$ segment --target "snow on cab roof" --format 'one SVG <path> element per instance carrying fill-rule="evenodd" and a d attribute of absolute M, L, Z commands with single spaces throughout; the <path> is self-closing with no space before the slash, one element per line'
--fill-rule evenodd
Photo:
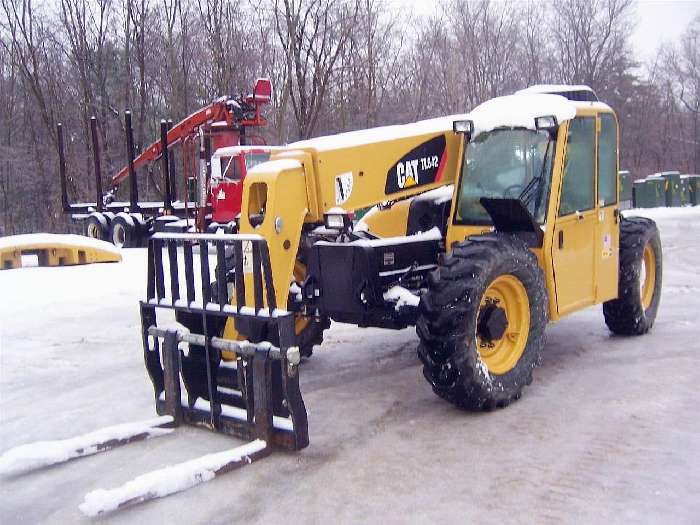
<path fill-rule="evenodd" d="M 477 106 L 468 116 L 474 123 L 473 137 L 500 127 L 535 129 L 535 117 L 554 115 L 559 123 L 572 119 L 576 114 L 576 105 L 562 96 L 546 94 L 534 94 L 517 94 L 493 98 Z"/>
<path fill-rule="evenodd" d="M 275 146 L 263 145 L 237 145 L 233 146 L 228 146 L 217 149 L 212 156 L 234 156 L 241 152 L 254 151 L 259 151 L 266 152 L 274 150 Z M 276 148 L 280 148 L 278 146 Z"/>
<path fill-rule="evenodd" d="M 260 172 L 264 173 L 268 171 L 279 171 L 290 170 L 298 168 L 301 168 L 301 162 L 296 159 L 279 159 L 275 160 L 272 160 L 258 164 L 249 170 L 248 174 Z"/>
<path fill-rule="evenodd" d="M 548 94 L 563 93 L 575 91 L 585 91 L 594 93 L 593 89 L 586 85 L 575 85 L 553 84 L 537 84 L 518 91 L 514 94 Z"/>
<path fill-rule="evenodd" d="M 300 148 L 313 148 L 320 151 L 364 145 L 385 141 L 411 137 L 418 135 L 451 131 L 454 121 L 468 118 L 467 114 L 459 114 L 420 121 L 408 124 L 387 126 L 348 132 L 326 136 L 290 143 L 287 147 Z"/>
<path fill-rule="evenodd" d="M 535 129 L 535 117 L 554 115 L 560 124 L 575 117 L 577 107 L 594 107 L 604 110 L 610 110 L 609 106 L 600 102 L 568 100 L 565 96 L 547 93 L 546 89 L 555 88 L 563 92 L 567 90 L 586 90 L 592 92 L 589 86 L 573 86 L 539 85 L 516 92 L 516 94 L 493 98 L 479 105 L 467 114 L 457 114 L 406 124 L 381 127 L 342 133 L 295 142 L 288 144 L 287 148 L 311 148 L 322 151 L 358 146 L 426 134 L 451 132 L 454 120 L 472 120 L 474 124 L 474 138 L 482 133 L 501 127 L 515 127 Z"/>

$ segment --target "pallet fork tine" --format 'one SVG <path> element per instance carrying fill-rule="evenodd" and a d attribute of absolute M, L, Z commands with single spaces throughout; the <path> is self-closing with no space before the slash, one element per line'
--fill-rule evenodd
<path fill-rule="evenodd" d="M 35 470 L 103 452 L 134 442 L 167 435 L 173 432 L 173 418 L 169 416 L 162 416 L 150 420 L 116 425 L 66 439 L 36 442 L 16 447 L 5 452 L 0 458 L 0 474 L 7 476 L 15 476 L 28 473 Z"/>

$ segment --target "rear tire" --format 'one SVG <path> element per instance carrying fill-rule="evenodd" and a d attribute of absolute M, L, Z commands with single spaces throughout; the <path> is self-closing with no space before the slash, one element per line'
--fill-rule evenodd
<path fill-rule="evenodd" d="M 647 333 L 654 323 L 660 302 L 663 269 L 661 244 L 658 228 L 653 220 L 641 217 L 622 218 L 620 228 L 619 275 L 618 298 L 604 303 L 603 310 L 606 324 L 613 333 L 620 335 L 641 335 Z"/>
<path fill-rule="evenodd" d="M 520 397 L 523 387 L 531 383 L 533 370 L 539 362 L 540 350 L 544 347 L 548 300 L 543 274 L 534 255 L 520 239 L 511 235 L 496 233 L 472 238 L 457 245 L 440 267 L 428 277 L 428 290 L 421 299 L 417 331 L 421 341 L 417 352 L 424 366 L 423 373 L 437 395 L 461 408 L 471 410 L 486 410 L 507 405 Z M 493 313 L 500 309 L 500 328 L 485 327 Z"/>
<path fill-rule="evenodd" d="M 134 219 L 128 215 L 124 214 L 119 214 L 112 220 L 111 227 L 111 240 L 114 245 L 121 248 L 131 248 L 138 247 L 141 241 L 138 226 Z"/>
<path fill-rule="evenodd" d="M 106 217 L 100 213 L 93 213 L 87 218 L 85 225 L 85 236 L 89 238 L 106 241 L 108 239 L 109 227 L 108 222 Z"/>

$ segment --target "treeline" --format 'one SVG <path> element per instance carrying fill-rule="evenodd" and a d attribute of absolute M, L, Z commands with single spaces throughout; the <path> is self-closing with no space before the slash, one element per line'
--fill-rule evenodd
<path fill-rule="evenodd" d="M 266 111 L 270 124 L 264 133 L 269 143 L 282 143 L 301 138 L 466 111 L 485 100 L 536 83 L 587 83 L 616 110 L 621 122 L 622 166 L 641 176 L 665 168 L 700 173 L 700 16 L 689 22 L 649 63 L 636 63 L 629 40 L 635 23 L 632 0 L 559 0 L 555 2 L 509 2 L 482 0 L 440 0 L 429 14 L 411 13 L 407 4 L 373 0 L 0 0 L 0 235 L 34 231 L 65 231 L 69 222 L 61 215 L 56 155 L 56 123 L 63 122 L 67 133 L 71 196 L 90 201 L 94 191 L 88 145 L 90 115 L 99 117 L 105 177 L 124 165 L 123 109 L 132 109 L 137 150 L 155 139 L 160 118 L 177 120 L 219 96 L 249 92 L 256 77 L 270 77 L 275 87 L 273 103 Z M 157 189 L 158 179 L 150 173 L 145 182 Z"/>

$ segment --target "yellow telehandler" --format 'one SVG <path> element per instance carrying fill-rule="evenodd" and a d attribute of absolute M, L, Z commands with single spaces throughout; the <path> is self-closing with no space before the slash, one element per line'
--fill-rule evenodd
<path fill-rule="evenodd" d="M 159 414 L 174 414 L 177 420 L 204 423 L 215 429 L 299 449 L 308 444 L 305 411 L 298 388 L 298 363 L 320 340 L 330 321 L 397 329 L 415 324 L 420 341 L 418 348 L 424 375 L 437 395 L 462 408 L 477 410 L 507 406 L 529 385 L 544 346 L 546 323 L 601 302 L 606 322 L 613 334 L 638 335 L 648 331 L 656 318 L 662 278 L 662 257 L 658 230 L 651 219 L 621 217 L 618 202 L 618 126 L 615 112 L 586 87 L 542 86 L 487 101 L 468 114 L 318 138 L 291 144 L 274 152 L 270 161 L 253 168 L 246 179 L 238 234 L 230 236 L 157 235 L 150 246 L 149 295 L 142 305 L 146 365 L 154 381 Z M 158 307 L 174 309 L 178 319 L 190 332 L 159 329 L 155 313 Z M 201 299 L 194 294 L 192 243 L 200 245 Z M 188 294 L 180 299 L 177 246 L 183 246 Z M 171 294 L 166 294 L 163 250 L 168 249 Z M 353 220 L 353 211 L 374 206 L 359 222 Z M 164 370 L 158 341 L 170 337 L 171 343 L 164 351 Z M 178 370 L 189 398 L 180 403 Z M 183 341 L 189 344 L 187 353 L 176 348 Z M 177 392 L 169 396 L 166 377 Z"/>
<path fill-rule="evenodd" d="M 489 100 L 469 113 L 401 126 L 371 129 L 293 143 L 274 152 L 270 161 L 253 168 L 246 179 L 238 234 L 231 236 L 157 235 L 151 246 L 148 299 L 142 303 L 146 363 L 155 385 L 159 413 L 239 434 L 243 414 L 257 413 L 259 395 L 270 407 L 267 428 L 256 436 L 297 449 L 308 444 L 305 413 L 298 387 L 298 363 L 321 339 L 329 320 L 385 328 L 416 326 L 424 375 L 437 395 L 460 407 L 476 410 L 507 406 L 530 382 L 544 346 L 546 323 L 600 302 L 610 331 L 627 335 L 644 334 L 652 326 L 659 303 L 662 269 L 659 234 L 652 220 L 621 217 L 618 202 L 618 127 L 615 113 L 588 89 L 549 86 Z M 155 311 L 160 307 L 175 309 L 177 320 L 189 329 L 169 337 L 189 343 L 187 352 L 173 350 L 170 383 L 179 388 L 175 375 L 179 369 L 189 398 L 187 404 L 168 394 L 157 342 L 168 334 L 156 324 Z M 199 243 L 202 299 L 194 295 L 192 243 Z M 179 298 L 177 245 L 184 245 L 183 274 L 187 275 L 187 298 Z M 164 249 L 169 252 L 170 294 L 164 288 Z M 374 206 L 359 222 L 353 221 L 353 210 Z M 266 394 L 256 392 L 256 372 L 264 376 Z M 196 401 L 213 401 L 213 409 L 197 410 Z M 231 418 L 220 405 L 244 409 Z M 246 421 L 261 427 L 261 421 L 248 415 Z"/>
<path fill-rule="evenodd" d="M 437 395 L 461 408 L 481 411 L 505 406 L 521 396 L 544 350 L 546 325 L 582 308 L 602 303 L 605 322 L 614 334 L 640 335 L 652 328 L 659 304 L 662 276 L 662 255 L 658 230 L 652 220 L 620 216 L 618 173 L 618 126 L 615 113 L 586 87 L 543 86 L 486 101 L 468 114 L 317 138 L 274 149 L 270 160 L 250 170 L 244 182 L 242 207 L 236 235 L 156 233 L 149 242 L 147 296 L 140 304 L 145 363 L 153 384 L 158 418 L 150 425 L 155 428 L 191 423 L 252 441 L 228 453 L 205 456 L 204 465 L 188 462 L 179 468 L 185 482 L 169 484 L 180 490 L 270 453 L 275 446 L 298 451 L 309 444 L 306 411 L 299 387 L 300 362 L 320 340 L 330 321 L 395 329 L 416 325 L 424 375 Z M 150 485 L 156 474 L 111 493 L 88 495 L 85 506 L 93 514 L 167 493 Z M 119 441 L 91 443 L 91 450 L 109 448 L 132 440 L 124 435 Z M 360 222 L 354 220 L 353 211 L 370 207 Z M 169 310 L 176 324 L 157 317 Z"/>

